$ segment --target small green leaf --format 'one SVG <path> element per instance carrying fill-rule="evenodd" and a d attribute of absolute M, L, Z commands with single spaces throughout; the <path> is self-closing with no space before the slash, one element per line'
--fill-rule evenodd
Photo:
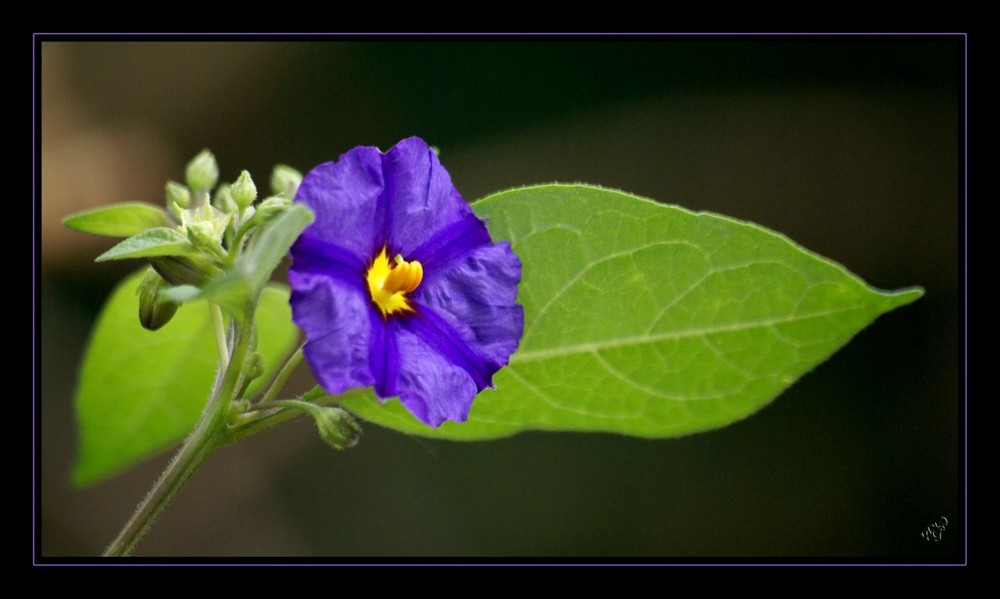
<path fill-rule="evenodd" d="M 70 215 L 63 220 L 63 224 L 68 227 L 86 233 L 117 237 L 128 237 L 154 227 L 167 227 L 171 225 L 170 220 L 163 209 L 155 205 L 142 202 L 131 202 L 108 205 Z"/>
<path fill-rule="evenodd" d="M 207 302 L 199 300 L 184 304 L 168 324 L 155 333 L 142 329 L 138 317 L 138 299 L 134 291 L 143 275 L 139 272 L 120 283 L 105 305 L 94 329 L 83 363 L 76 399 L 76 410 L 80 431 L 80 451 L 72 475 L 73 483 L 81 487 L 99 481 L 145 457 L 167 448 L 191 431 L 206 403 L 215 375 L 218 356 Z M 250 394 L 255 393 L 289 354 L 298 339 L 298 330 L 292 325 L 287 287 L 271 284 L 262 293 L 257 315 L 259 349 L 265 360 L 265 374 L 251 385 Z"/>
<path fill-rule="evenodd" d="M 236 318 L 243 318 L 246 307 L 251 304 L 256 296 L 267 283 L 273 271 L 303 230 L 313 221 L 314 217 L 309 208 L 302 204 L 295 204 L 286 209 L 255 234 L 247 251 L 224 277 L 206 286 L 203 295 L 220 305 Z"/>
<path fill-rule="evenodd" d="M 255 237 L 239 267 L 251 283 L 251 288 L 259 292 L 270 278 L 271 274 L 281 261 L 304 229 L 313 222 L 314 216 L 310 209 L 303 204 L 294 204 L 267 224 Z"/>
<path fill-rule="evenodd" d="M 447 422 L 435 430 L 415 420 L 395 399 L 379 405 L 370 392 L 342 403 L 367 420 L 395 429 L 427 436 L 464 440 L 493 438 L 531 429 L 613 432 L 646 437 L 669 437 L 720 427 L 751 415 L 850 340 L 852 336 L 882 314 L 920 298 L 919 288 L 886 293 L 872 288 L 838 264 L 807 251 L 781 235 L 752 224 L 709 213 L 696 213 L 618 192 L 585 185 L 543 185 L 497 193 L 472 205 L 478 215 L 487 218 L 493 239 L 510 240 L 524 267 L 518 300 L 525 308 L 525 332 L 517 352 L 494 378 L 496 388 L 477 395 L 467 423 Z"/>
<path fill-rule="evenodd" d="M 97 262 L 145 257 L 166 256 L 195 255 L 200 252 L 180 232 L 172 228 L 158 227 L 143 231 L 122 241 L 96 258 Z"/>
<path fill-rule="evenodd" d="M 231 271 L 228 275 L 209 284 L 201 292 L 201 296 L 208 299 L 222 307 L 227 313 L 242 323 L 245 319 L 251 305 L 253 293 L 248 280 L 235 271 Z"/>
<path fill-rule="evenodd" d="M 200 288 L 190 285 L 180 285 L 164 289 L 159 292 L 160 297 L 180 303 L 186 302 L 196 299 L 201 296 L 202 292 Z"/>

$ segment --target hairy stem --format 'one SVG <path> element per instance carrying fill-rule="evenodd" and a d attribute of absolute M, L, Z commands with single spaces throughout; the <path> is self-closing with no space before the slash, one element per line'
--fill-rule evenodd
<path fill-rule="evenodd" d="M 275 375 L 268 385 L 260 400 L 261 403 L 273 400 L 283 387 L 287 380 L 301 362 L 303 358 L 303 350 L 301 345 L 293 354 L 291 354 L 282 367 Z"/>
<path fill-rule="evenodd" d="M 227 445 L 272 427 L 302 414 L 301 410 L 290 404 L 285 406 L 286 400 L 262 402 L 254 405 L 255 411 L 246 414 L 247 420 L 235 426 L 231 426 L 220 440 L 220 445 Z M 337 396 L 328 395 L 321 388 L 317 386 L 298 398 L 301 401 L 306 401 L 318 406 L 335 404 L 365 392 L 362 390 L 351 390 Z"/>
<path fill-rule="evenodd" d="M 230 265 L 234 263 L 239 255 L 246 234 L 252 229 L 249 220 L 243 224 L 235 234 L 230 246 L 227 254 L 224 260 L 225 264 Z"/>
<path fill-rule="evenodd" d="M 229 362 L 229 355 L 223 316 L 220 307 L 213 303 L 209 304 L 220 361 L 220 370 L 224 371 L 228 368 Z"/>
<path fill-rule="evenodd" d="M 104 553 L 104 557 L 120 557 L 130 555 L 135 546 L 198 467 L 212 452 L 223 444 L 229 406 L 235 398 L 235 394 L 241 387 L 244 368 L 253 332 L 242 326 L 236 330 L 233 352 L 225 367 L 221 366 L 205 410 L 195 428 L 127 523 Z M 213 305 L 213 316 L 218 308 Z"/>

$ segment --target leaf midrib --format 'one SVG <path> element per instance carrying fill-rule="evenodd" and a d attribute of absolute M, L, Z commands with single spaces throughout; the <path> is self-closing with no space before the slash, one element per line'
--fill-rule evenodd
<path fill-rule="evenodd" d="M 510 359 L 510 364 L 527 363 L 572 355 L 595 352 L 604 349 L 647 344 L 662 341 L 692 338 L 716 333 L 735 332 L 756 328 L 762 328 L 857 310 L 870 309 L 868 305 L 856 305 L 838 309 L 780 318 L 764 319 L 733 324 L 665 332 L 653 335 L 642 335 L 562 346 L 557 348 L 543 349 L 516 352 Z"/>

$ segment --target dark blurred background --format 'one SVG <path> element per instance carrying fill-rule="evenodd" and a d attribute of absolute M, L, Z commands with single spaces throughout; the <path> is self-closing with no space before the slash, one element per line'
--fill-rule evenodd
<path fill-rule="evenodd" d="M 442 160 L 468 201 L 511 186 L 554 181 L 594 183 L 759 223 L 843 264 L 878 288 L 923 285 L 926 297 L 884 317 L 755 416 L 721 430 L 655 442 L 610 435 L 530 433 L 488 443 L 462 444 L 413 438 L 369 424 L 358 447 L 338 454 L 321 442 L 307 419 L 288 423 L 214 455 L 186 487 L 135 552 L 140 556 L 398 556 L 787 557 L 946 561 L 959 557 L 962 545 L 958 349 L 961 38 L 785 38 L 646 38 L 584 41 L 416 39 L 254 43 L 43 42 L 42 46 L 41 551 L 44 556 L 93 556 L 104 549 L 168 461 L 164 453 L 110 480 L 80 491 L 68 483 L 77 443 L 72 398 L 87 334 L 107 293 L 135 264 L 92 264 L 92 258 L 115 242 L 62 229 L 58 221 L 68 213 L 124 199 L 161 203 L 166 178 L 182 179 L 185 161 L 206 145 L 216 152 L 225 181 L 248 168 L 263 186 L 274 163 L 285 162 L 304 171 L 357 145 L 388 146 L 415 134 L 440 148 Z M 951 522 L 940 543 L 928 543 L 919 534 L 943 515 Z M 312 385 L 305 367 L 291 383 L 295 392 Z"/>

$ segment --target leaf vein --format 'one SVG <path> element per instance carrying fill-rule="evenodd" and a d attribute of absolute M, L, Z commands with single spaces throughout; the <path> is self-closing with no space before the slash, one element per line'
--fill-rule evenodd
<path fill-rule="evenodd" d="M 695 245 L 685 241 L 661 241 L 639 246 L 628 250 L 607 254 L 600 259 L 589 263 L 554 293 L 535 315 L 532 322 L 523 335 L 523 339 L 529 339 L 537 324 L 542 320 L 542 316 L 579 280 L 595 267 L 607 262 L 621 257 L 634 255 L 638 251 L 661 246 L 686 245 L 701 251 L 703 251 Z"/>
<path fill-rule="evenodd" d="M 647 344 L 662 341 L 698 337 L 714 333 L 735 332 L 827 316 L 867 308 L 862 305 L 852 306 L 814 313 L 777 318 L 757 320 L 733 324 L 666 332 L 654 335 L 642 335 L 567 345 L 559 347 L 516 352 L 510 359 L 511 364 L 532 362 L 554 358 L 591 352 L 597 350 Z"/>

